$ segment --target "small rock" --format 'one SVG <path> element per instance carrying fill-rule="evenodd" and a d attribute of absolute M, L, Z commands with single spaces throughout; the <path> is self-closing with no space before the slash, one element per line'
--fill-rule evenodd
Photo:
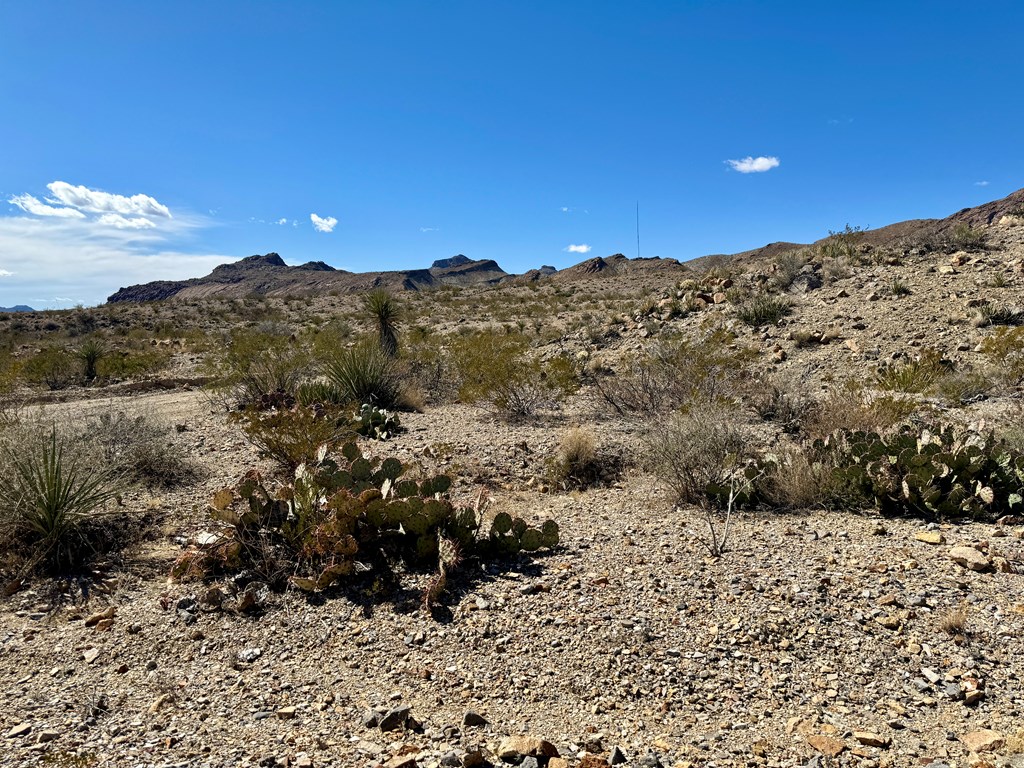
<path fill-rule="evenodd" d="M 280 719 L 289 719 L 295 717 L 296 711 L 296 706 L 286 706 L 279 708 L 276 712 L 276 716 Z"/>
<path fill-rule="evenodd" d="M 464 715 L 463 720 L 463 725 L 473 727 L 487 725 L 488 721 L 478 713 L 472 710 L 468 710 Z"/>
<path fill-rule="evenodd" d="M 977 572 L 983 572 L 991 569 L 991 564 L 985 556 L 975 548 L 966 546 L 953 547 L 949 552 L 949 557 L 957 564 L 967 569 Z"/>
<path fill-rule="evenodd" d="M 608 768 L 609 764 L 605 758 L 598 755 L 586 754 L 580 761 L 577 768 Z"/>
<path fill-rule="evenodd" d="M 37 743 L 47 743 L 55 740 L 60 737 L 60 732 L 54 729 L 45 729 L 37 734 Z"/>
<path fill-rule="evenodd" d="M 609 759 L 610 765 L 618 765 L 627 762 L 627 758 L 620 748 L 617 746 L 612 749 Z"/>
<path fill-rule="evenodd" d="M 990 729 L 975 731 L 960 736 L 960 740 L 970 752 L 978 752 L 995 751 L 1001 749 L 1005 744 L 1005 739 L 1001 733 Z"/>
<path fill-rule="evenodd" d="M 484 764 L 485 760 L 483 752 L 479 749 L 474 749 L 466 752 L 466 753 L 462 758 L 462 764 L 463 768 L 476 768 Z M 551 768 L 551 765 L 549 761 L 549 768 Z M 564 768 L 568 768 L 566 765 Z"/>
<path fill-rule="evenodd" d="M 539 757 L 558 757 L 559 753 L 551 743 L 538 738 L 526 736 L 512 736 L 505 738 L 500 744 L 496 755 L 505 762 L 519 762 L 525 756 Z"/>
<path fill-rule="evenodd" d="M 854 731 L 853 736 L 858 742 L 866 746 L 882 748 L 886 748 L 890 745 L 890 740 L 879 735 L 873 732 L 863 731 Z"/>
<path fill-rule="evenodd" d="M 456 751 L 449 751 L 442 756 L 440 760 L 440 764 L 449 768 L 459 768 L 463 765 L 462 760 Z"/>
<path fill-rule="evenodd" d="M 22 723 L 11 728 L 7 734 L 7 738 L 19 738 L 30 733 L 32 729 L 32 725 L 29 723 Z"/>
<path fill-rule="evenodd" d="M 89 616 L 85 621 L 85 626 L 90 627 L 97 626 L 101 621 L 106 620 L 113 619 L 116 611 L 116 607 L 112 605 L 103 611 Z"/>
<path fill-rule="evenodd" d="M 828 736 L 820 734 L 815 734 L 807 737 L 807 743 L 819 752 L 830 758 L 835 757 L 845 750 L 846 746 L 844 742 L 838 739 Z"/>
<path fill-rule="evenodd" d="M 364 728 L 374 728 L 378 726 L 385 713 L 374 709 L 369 709 L 363 713 L 362 720 L 362 724 Z"/>
<path fill-rule="evenodd" d="M 393 757 L 384 764 L 384 768 L 417 768 L 418 763 L 414 755 L 408 754 L 410 755 L 398 755 Z"/>
<path fill-rule="evenodd" d="M 914 538 L 919 541 L 933 545 L 937 545 L 945 543 L 945 539 L 943 535 L 940 531 L 930 530 L 925 531 L 919 531 L 915 533 Z"/>
<path fill-rule="evenodd" d="M 91 647 L 84 652 L 83 656 L 86 663 L 91 664 L 97 659 L 100 653 L 99 648 Z"/>
<path fill-rule="evenodd" d="M 412 708 L 406 705 L 389 710 L 384 716 L 380 718 L 378 725 L 381 731 L 390 731 L 405 727 Z"/>

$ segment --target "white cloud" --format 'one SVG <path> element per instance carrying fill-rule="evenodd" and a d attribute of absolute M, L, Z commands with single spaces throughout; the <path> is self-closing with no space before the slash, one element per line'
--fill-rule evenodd
<path fill-rule="evenodd" d="M 564 213 L 570 212 L 570 208 L 566 206 L 563 206 L 560 208 L 561 212 L 566 212 Z"/>
<path fill-rule="evenodd" d="M 158 280 L 176 280 L 208 274 L 216 265 L 236 260 L 237 256 L 193 251 L 186 243 L 194 231 L 211 225 L 210 218 L 185 212 L 176 214 L 174 220 L 160 219 L 158 225 L 133 228 L 132 217 L 121 217 L 130 225 L 118 226 L 113 220 L 100 224 L 102 217 L 76 218 L 20 215 L 0 217 L 0 252 L 3 256 L 5 277 L 0 284 L 0 306 L 19 304 L 53 307 L 99 304 L 120 287 Z M 52 297 L 42 301 L 32 297 Z"/>
<path fill-rule="evenodd" d="M 986 180 L 981 180 L 983 181 L 978 181 L 973 184 L 976 186 L 984 187 L 990 185 L 990 182 Z"/>
<path fill-rule="evenodd" d="M 725 162 L 734 170 L 741 173 L 756 173 L 765 172 L 777 167 L 780 165 L 780 161 L 777 157 L 771 156 L 761 156 L 755 157 L 750 156 L 737 160 L 726 160 Z"/>
<path fill-rule="evenodd" d="M 54 207 L 46 204 L 29 194 L 24 194 L 11 197 L 8 202 L 16 206 L 27 213 L 40 216 L 48 216 L 72 218 L 85 218 L 84 214 L 74 208 L 60 207 Z"/>
<path fill-rule="evenodd" d="M 323 218 L 314 213 L 310 213 L 310 219 L 315 230 L 324 233 L 329 233 L 333 231 L 338 222 L 337 218 L 329 217 Z"/>
<path fill-rule="evenodd" d="M 89 213 L 110 213 L 141 216 L 154 216 L 160 218 L 173 218 L 167 207 L 148 195 L 137 194 L 130 197 L 108 193 L 83 186 L 74 186 L 62 181 L 54 181 L 47 185 L 53 197 L 47 201 L 60 203 Z"/>
<path fill-rule="evenodd" d="M 283 217 L 278 219 L 275 223 L 280 226 L 284 226 L 288 224 L 289 222 L 288 218 Z"/>
<path fill-rule="evenodd" d="M 570 244 L 563 250 L 570 253 L 574 253 L 585 254 L 591 251 L 592 247 L 588 244 Z"/>
<path fill-rule="evenodd" d="M 102 215 L 98 218 L 96 223 L 107 226 L 111 226 L 120 229 L 146 229 L 153 228 L 157 225 L 148 219 L 141 217 L 128 218 L 119 214 L 111 213 Z"/>
<path fill-rule="evenodd" d="M 9 271 L 4 269 L 0 269 L 0 277 L 9 277 L 14 276 L 15 273 Z"/>
<path fill-rule="evenodd" d="M 433 232 L 438 231 L 438 228 L 434 227 L 419 227 L 420 231 L 423 233 Z"/>

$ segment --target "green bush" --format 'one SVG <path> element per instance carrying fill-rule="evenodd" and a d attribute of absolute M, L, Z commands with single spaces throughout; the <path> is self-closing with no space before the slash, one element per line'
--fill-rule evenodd
<path fill-rule="evenodd" d="M 1007 387 L 1016 387 L 1024 383 L 1024 327 L 999 327 L 981 343 L 981 351 L 988 361 L 993 377 Z"/>
<path fill-rule="evenodd" d="M 66 350 L 52 347 L 43 349 L 27 359 L 21 369 L 21 375 L 29 384 L 44 385 L 51 390 L 60 390 L 71 386 L 75 380 L 73 358 Z"/>
<path fill-rule="evenodd" d="M 200 475 L 199 467 L 171 440 L 171 428 L 147 414 L 129 414 L 123 411 L 113 411 L 86 418 L 82 427 L 75 431 L 76 447 L 98 466 L 103 467 L 128 481 L 142 484 L 149 487 L 172 488 L 196 480 Z"/>
<path fill-rule="evenodd" d="M 625 361 L 618 373 L 612 376 L 599 376 L 593 382 L 599 398 L 619 415 L 640 417 L 655 416 L 690 406 L 695 403 L 734 403 L 743 395 L 750 381 L 748 366 L 757 353 L 734 344 L 736 338 L 728 332 L 717 330 L 699 337 L 667 339 Z"/>
<path fill-rule="evenodd" d="M 941 354 L 934 350 L 926 349 L 917 358 L 904 363 L 883 366 L 876 374 L 876 382 L 879 389 L 909 393 L 925 393 L 932 390 L 944 378 L 950 375 L 953 370 L 952 364 L 942 358 Z"/>
<path fill-rule="evenodd" d="M 544 360 L 530 352 L 526 336 L 516 332 L 505 334 L 489 331 L 462 337 L 454 342 L 451 350 L 453 370 L 459 382 L 459 397 L 463 402 L 474 404 L 511 420 L 526 418 L 534 414 L 539 408 L 554 406 L 579 387 L 579 382 L 575 367 L 569 359 L 561 355 Z"/>
<path fill-rule="evenodd" d="M 383 289 L 376 289 L 367 294 L 364 300 L 364 308 L 371 317 L 376 327 L 379 348 L 385 356 L 392 358 L 396 357 L 398 352 L 398 340 L 397 335 L 400 312 L 397 303 L 390 293 Z"/>
<path fill-rule="evenodd" d="M 242 409 L 254 406 L 265 406 L 264 401 L 268 398 L 276 402 L 281 396 L 294 397 L 297 388 L 307 375 L 310 362 L 308 353 L 289 334 L 273 328 L 269 330 L 235 330 L 225 345 L 213 348 L 206 361 L 206 367 L 216 378 L 211 390 L 222 398 L 230 409 Z"/>
<path fill-rule="evenodd" d="M 781 320 L 792 312 L 792 305 L 787 298 L 766 295 L 762 294 L 751 299 L 739 306 L 736 311 L 737 317 L 746 324 L 752 327 L 759 327 L 767 325 L 778 325 Z"/>
<path fill-rule="evenodd" d="M 225 525 L 224 534 L 184 552 L 172 569 L 173 578 L 201 578 L 218 573 L 249 569 L 277 589 L 289 584 L 303 591 L 324 590 L 345 577 L 367 571 L 388 570 L 396 561 L 415 566 L 433 566 L 437 573 L 425 589 L 424 600 L 428 605 L 439 597 L 447 579 L 464 554 L 484 558 L 554 547 L 558 545 L 558 526 L 551 520 L 536 528 L 502 513 L 495 517 L 484 535 L 481 506 L 457 509 L 447 496 L 452 480 L 444 475 L 417 481 L 404 479 L 405 468 L 397 459 L 366 458 L 353 442 L 344 445 L 338 458 L 329 458 L 322 452 L 316 462 L 298 467 L 292 481 L 277 490 L 269 489 L 259 474 L 250 470 L 235 487 L 217 491 L 210 507 L 213 517 Z"/>
<path fill-rule="evenodd" d="M 108 353 L 107 348 L 99 338 L 90 338 L 85 340 L 81 346 L 75 351 L 75 355 L 82 365 L 82 376 L 86 383 L 91 383 L 97 378 L 97 365 Z"/>
<path fill-rule="evenodd" d="M 43 435 L 22 432 L 20 440 L 12 440 L 9 432 L 0 444 L 3 468 L 0 472 L 0 522 L 4 530 L 2 547 L 6 556 L 22 560 L 30 568 L 41 565 L 57 572 L 66 572 L 85 566 L 107 533 L 103 528 L 105 506 L 118 492 L 118 480 L 111 470 L 88 465 L 74 450 L 70 440 L 54 426 Z"/>
<path fill-rule="evenodd" d="M 301 464 L 313 462 L 322 448 L 332 450 L 353 434 L 353 427 L 338 407 L 308 406 L 296 405 L 289 408 L 274 408 L 266 411 L 252 408 L 233 414 L 233 418 L 239 423 L 247 439 L 263 453 L 285 467 L 293 470 Z"/>

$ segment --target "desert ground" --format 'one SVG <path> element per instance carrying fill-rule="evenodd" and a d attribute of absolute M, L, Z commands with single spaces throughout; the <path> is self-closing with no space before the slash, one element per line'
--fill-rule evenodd
<path fill-rule="evenodd" d="M 402 311 L 399 339 L 419 400 L 400 414 L 402 429 L 385 440 L 357 439 L 364 454 L 396 458 L 419 477 L 448 473 L 455 507 L 486 501 L 484 513 L 558 522 L 559 545 L 497 558 L 466 558 L 431 611 L 420 597 L 432 573 L 410 567 L 391 579 L 359 575 L 320 591 L 264 590 L 246 607 L 229 574 L 171 579 L 178 557 L 212 531 L 211 497 L 255 467 L 271 482 L 287 483 L 290 475 L 248 439 L 215 385 L 231 328 L 246 326 L 315 348 L 317 335 L 343 344 L 369 332 L 357 295 L 193 298 L 6 317 L 0 327 L 9 338 L 5 422 L 80 424 L 123 413 L 161 426 L 162 448 L 195 470 L 184 483 L 131 483 L 110 505 L 119 520 L 144 520 L 146 530 L 124 549 L 98 556 L 86 574 L 2 571 L 9 588 L 0 605 L 0 764 L 74 766 L 471 766 L 485 764 L 584 766 L 1015 766 L 1024 766 L 1024 516 L 885 514 L 869 502 L 848 510 L 833 503 L 749 505 L 731 513 L 725 552 L 709 552 L 704 507 L 677 501 L 671 481 L 645 458 L 651 432 L 662 430 L 672 410 L 625 414 L 601 394 L 656 346 L 678 338 L 705 345 L 718 332 L 727 357 L 741 350 L 743 370 L 730 374 L 738 413 L 762 457 L 816 440 L 809 419 L 796 429 L 748 406 L 772 387 L 794 401 L 832 404 L 817 430 L 884 396 L 913 404 L 901 417 L 909 424 L 950 423 L 1020 441 L 1019 385 L 1004 375 L 1018 352 L 995 353 L 987 339 L 1014 325 L 1024 281 L 1024 219 L 1010 215 L 979 226 L 985 244 L 966 249 L 860 248 L 855 259 L 764 256 L 682 265 L 640 262 L 478 286 L 392 292 Z M 525 336 L 535 359 L 567 358 L 580 370 L 579 386 L 518 419 L 449 391 L 423 350 L 488 328 Z M 73 345 L 90 333 L 125 348 L 125 360 L 159 352 L 161 366 L 53 388 L 19 373 L 52 346 Z M 592 436 L 599 472 L 584 485 L 560 484 L 551 467 L 573 427 Z M 931 351 L 943 358 L 943 386 L 893 385 L 880 371 L 903 372 Z M 764 323 L 743 321 L 742 310 L 760 290 L 785 299 L 789 314 Z"/>

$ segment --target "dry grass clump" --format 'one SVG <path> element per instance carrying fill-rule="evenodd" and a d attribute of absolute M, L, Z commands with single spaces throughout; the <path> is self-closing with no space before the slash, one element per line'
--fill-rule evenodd
<path fill-rule="evenodd" d="M 607 475 L 618 471 L 620 462 L 618 458 L 602 454 L 599 450 L 597 437 L 591 429 L 576 426 L 564 431 L 548 467 L 548 479 L 553 485 L 566 489 L 582 489 L 600 484 Z"/>
<path fill-rule="evenodd" d="M 234 415 L 248 440 L 264 454 L 286 468 L 293 470 L 301 464 L 311 464 L 316 461 L 321 448 L 331 450 L 355 435 L 351 420 L 342 414 L 340 409 L 313 405 L 296 405 L 289 408 L 276 408 L 264 411 L 251 408 Z"/>
<path fill-rule="evenodd" d="M 201 475 L 201 470 L 172 439 L 173 428 L 147 413 L 130 414 L 123 411 L 111 411 L 87 418 L 76 431 L 76 439 L 81 450 L 91 455 L 96 464 L 110 468 L 127 481 L 151 487 L 172 488 L 197 480 Z"/>
<path fill-rule="evenodd" d="M 967 633 L 968 619 L 968 614 L 965 606 L 961 605 L 946 612 L 939 619 L 939 629 L 950 636 L 958 637 L 964 637 Z"/>
<path fill-rule="evenodd" d="M 786 509 L 810 509 L 834 505 L 839 491 L 835 478 L 836 465 L 833 457 L 799 446 L 792 446 L 785 449 L 768 464 L 765 474 L 758 484 L 759 498 L 771 507 Z"/>
<path fill-rule="evenodd" d="M 884 431 L 904 421 L 919 409 L 919 405 L 913 399 L 896 395 L 883 395 L 872 397 L 856 382 L 851 380 L 831 392 L 810 409 L 799 430 L 810 438 L 823 438 L 841 429 L 853 431 L 878 432 Z"/>

